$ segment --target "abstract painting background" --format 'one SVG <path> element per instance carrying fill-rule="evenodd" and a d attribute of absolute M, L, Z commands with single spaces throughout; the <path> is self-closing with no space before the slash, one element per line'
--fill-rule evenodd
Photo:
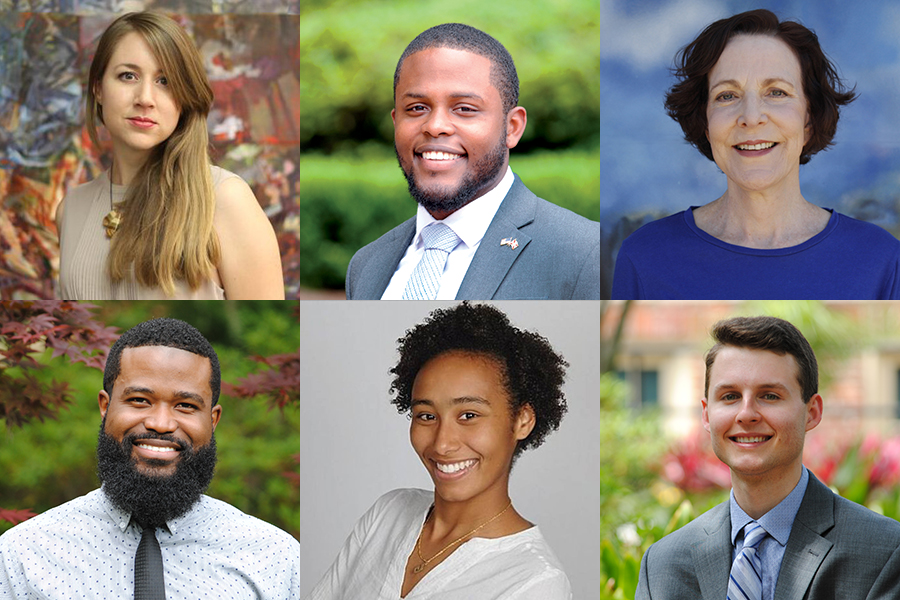
<path fill-rule="evenodd" d="M 287 297 L 295 297 L 298 289 L 299 101 L 299 2 L 211 0 L 156 1 L 66 0 L 23 2 L 0 0 L 0 299 L 53 297 L 58 265 L 58 241 L 54 219 L 56 206 L 69 188 L 90 180 L 109 167 L 109 147 L 94 148 L 84 129 L 84 88 L 90 63 L 100 35 L 115 17 L 129 11 L 154 8 L 170 14 L 188 31 L 200 49 L 216 99 L 208 121 L 213 161 L 245 178 L 275 228 L 281 250 Z"/>

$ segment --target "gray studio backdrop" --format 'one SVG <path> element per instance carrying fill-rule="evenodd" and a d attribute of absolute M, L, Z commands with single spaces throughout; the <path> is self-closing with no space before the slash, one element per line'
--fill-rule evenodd
<path fill-rule="evenodd" d="M 397 360 L 396 340 L 438 306 L 452 306 L 456 302 L 343 302 L 305 301 L 301 314 L 301 597 L 305 597 L 329 567 L 358 518 L 383 494 L 392 489 L 414 487 L 433 490 L 432 482 L 408 442 L 408 420 L 390 404 L 388 370 Z M 510 493 L 518 512 L 539 526 L 562 562 L 571 581 L 575 598 L 586 600 L 599 596 L 599 438 L 596 431 L 599 420 L 599 304 L 595 302 L 508 301 L 494 303 L 516 326 L 541 333 L 570 364 L 565 389 L 569 410 L 561 425 L 538 449 L 523 453 L 512 472 Z"/>

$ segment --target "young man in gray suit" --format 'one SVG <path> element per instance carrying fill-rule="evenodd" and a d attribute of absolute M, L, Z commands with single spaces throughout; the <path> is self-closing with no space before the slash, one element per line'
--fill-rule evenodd
<path fill-rule="evenodd" d="M 600 225 L 534 196 L 509 167 L 509 149 L 515 147 L 526 128 L 526 111 L 518 104 L 518 80 L 513 60 L 501 43 L 483 32 L 466 25 L 451 23 L 429 28 L 412 41 L 400 58 L 394 76 L 395 106 L 391 113 L 395 129 L 395 150 L 412 196 L 419 204 L 417 215 L 355 253 L 346 275 L 347 299 L 599 299 Z"/>
<path fill-rule="evenodd" d="M 771 317 L 740 318 L 719 322 L 712 331 L 716 343 L 706 356 L 706 398 L 702 400 L 702 424 L 710 434 L 715 455 L 730 467 L 733 487 L 731 498 L 650 547 L 643 557 L 636 600 L 820 600 L 895 600 L 900 598 L 900 524 L 835 494 L 801 464 L 805 433 L 820 424 L 824 402 L 817 392 L 818 373 L 815 355 L 805 337 L 790 323 Z"/>

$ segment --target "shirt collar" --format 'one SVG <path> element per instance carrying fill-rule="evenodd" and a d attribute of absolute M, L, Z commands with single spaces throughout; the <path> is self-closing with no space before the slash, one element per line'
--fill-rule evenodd
<path fill-rule="evenodd" d="M 797 513 L 804 497 L 809 479 L 808 471 L 804 465 L 802 469 L 801 479 L 789 495 L 757 521 L 769 535 L 775 539 L 782 546 L 786 545 Z M 732 490 L 730 498 L 731 530 L 732 545 L 736 545 L 738 535 L 750 521 L 754 520 L 742 510 L 736 501 Z"/>
<path fill-rule="evenodd" d="M 511 167 L 507 166 L 507 170 L 500 182 L 494 188 L 446 217 L 442 222 L 452 229 L 461 240 L 469 247 L 473 247 L 480 242 L 504 198 L 506 197 L 515 180 Z M 422 247 L 421 232 L 427 225 L 438 221 L 426 210 L 420 204 L 417 209 L 416 222 L 416 232 L 413 242 L 416 247 Z"/>
<path fill-rule="evenodd" d="M 132 514 L 116 506 L 109 497 L 105 491 L 105 487 L 101 486 L 102 493 L 100 495 L 102 507 L 104 511 L 117 526 L 123 533 L 134 519 Z M 184 525 L 197 516 L 195 514 L 204 497 L 202 495 L 186 514 L 166 522 L 166 529 L 173 535 L 177 534 L 179 527 Z"/>

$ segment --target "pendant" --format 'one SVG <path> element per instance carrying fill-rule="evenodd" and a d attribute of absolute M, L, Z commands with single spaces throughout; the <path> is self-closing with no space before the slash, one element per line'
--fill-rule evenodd
<path fill-rule="evenodd" d="M 119 227 L 122 217 L 117 208 L 113 208 L 104 218 L 102 224 L 106 231 L 106 235 L 108 239 L 111 239 Z"/>
<path fill-rule="evenodd" d="M 425 563 L 423 563 L 419 565 L 415 567 L 414 567 L 413 571 L 414 573 L 418 573 L 422 571 L 425 567 L 426 566 Z"/>

